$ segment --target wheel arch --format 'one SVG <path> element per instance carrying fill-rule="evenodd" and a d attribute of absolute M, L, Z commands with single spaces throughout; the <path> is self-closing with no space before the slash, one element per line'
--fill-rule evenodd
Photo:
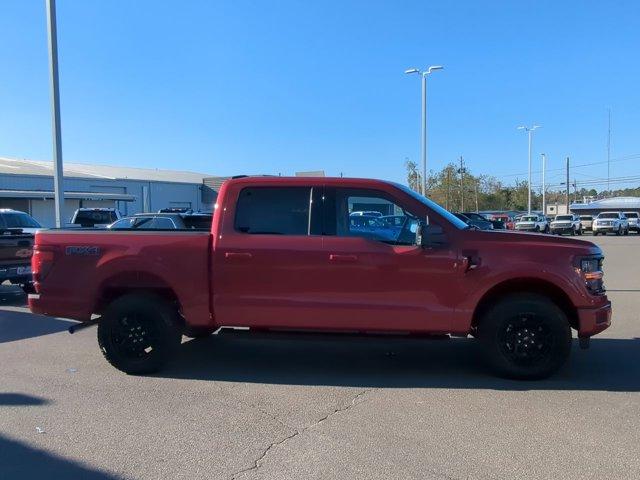
<path fill-rule="evenodd" d="M 475 330 L 485 312 L 496 302 L 510 294 L 519 293 L 534 293 L 542 295 L 548 298 L 556 304 L 567 316 L 570 327 L 578 331 L 579 325 L 579 320 L 578 311 L 569 297 L 562 288 L 547 280 L 535 278 L 520 278 L 514 279 L 506 280 L 494 286 L 485 293 L 477 304 L 472 317 L 472 328 Z"/>
<path fill-rule="evenodd" d="M 163 279 L 156 274 L 144 271 L 129 271 L 119 273 L 104 279 L 100 284 L 97 290 L 97 294 L 93 309 L 93 313 L 102 314 L 108 305 L 118 298 L 128 294 L 136 293 L 157 295 L 176 307 L 179 313 L 183 310 L 178 296 L 175 290 Z"/>

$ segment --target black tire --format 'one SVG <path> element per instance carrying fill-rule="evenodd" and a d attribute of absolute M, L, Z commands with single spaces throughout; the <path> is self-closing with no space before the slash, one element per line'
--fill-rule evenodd
<path fill-rule="evenodd" d="M 540 232 L 540 230 L 539 226 L 536 225 L 534 231 L 536 232 Z"/>
<path fill-rule="evenodd" d="M 480 320 L 478 327 L 478 337 L 487 362 L 498 375 L 510 378 L 533 380 L 545 378 L 553 374 L 563 366 L 569 357 L 571 346 L 571 330 L 567 317 L 559 307 L 545 296 L 531 293 L 522 293 L 509 296 L 501 300 L 488 310 Z"/>
<path fill-rule="evenodd" d="M 581 236 L 583 235 L 583 231 L 581 227 L 580 229 L 578 229 L 577 233 L 580 237 Z"/>
<path fill-rule="evenodd" d="M 624 234 L 625 236 L 629 235 L 629 229 L 625 229 Z"/>
<path fill-rule="evenodd" d="M 619 227 L 617 231 L 616 232 L 616 236 L 620 236 L 622 233 L 622 231 L 620 227 Z"/>
<path fill-rule="evenodd" d="M 187 337 L 195 339 L 206 338 L 212 335 L 216 330 L 215 328 L 201 327 L 185 327 L 183 331 L 183 335 Z"/>
<path fill-rule="evenodd" d="M 571 236 L 575 236 L 576 234 L 576 232 L 574 228 L 572 228 L 571 232 Z"/>
<path fill-rule="evenodd" d="M 593 236 L 598 236 L 598 232 L 597 231 L 593 231 Z"/>
<path fill-rule="evenodd" d="M 108 306 L 98 325 L 98 343 L 105 358 L 114 367 L 126 373 L 135 375 L 152 373 L 161 369 L 172 357 L 180 345 L 182 337 L 177 309 L 160 297 L 150 294 L 128 294 L 118 298 Z"/>

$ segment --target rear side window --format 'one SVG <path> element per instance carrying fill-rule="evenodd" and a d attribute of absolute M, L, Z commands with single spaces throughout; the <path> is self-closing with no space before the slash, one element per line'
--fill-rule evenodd
<path fill-rule="evenodd" d="M 235 229 L 240 232 L 251 234 L 302 235 L 308 235 L 310 227 L 310 216 L 311 187 L 249 187 L 241 191 L 237 203 L 235 221 Z"/>
<path fill-rule="evenodd" d="M 634 212 L 625 212 L 624 215 L 628 218 L 639 218 L 639 217 L 638 213 Z"/>

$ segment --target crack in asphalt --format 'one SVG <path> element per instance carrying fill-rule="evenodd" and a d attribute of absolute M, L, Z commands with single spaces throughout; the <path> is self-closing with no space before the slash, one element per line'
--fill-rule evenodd
<path fill-rule="evenodd" d="M 331 412 L 306 427 L 299 429 L 294 428 L 294 432 L 278 441 L 270 443 L 265 450 L 264 449 L 260 456 L 254 461 L 253 465 L 236 472 L 231 476 L 231 480 L 235 480 L 239 476 L 252 471 L 255 471 L 260 468 L 262 462 L 267 456 L 271 450 L 283 444 L 289 440 L 304 433 L 308 430 L 313 428 L 323 423 L 333 416 L 337 414 L 348 410 L 355 406 L 357 401 L 366 394 L 373 389 L 365 389 L 356 394 L 350 401 L 343 405 L 336 408 Z M 287 426 L 286 424 L 278 419 L 274 416 L 256 406 L 253 406 L 258 410 L 276 420 L 283 425 Z"/>

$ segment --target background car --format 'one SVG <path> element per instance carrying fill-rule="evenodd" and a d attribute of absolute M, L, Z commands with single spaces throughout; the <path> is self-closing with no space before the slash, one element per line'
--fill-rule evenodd
<path fill-rule="evenodd" d="M 531 214 L 529 215 L 523 215 L 515 224 L 515 230 L 522 231 L 539 232 L 548 233 L 549 229 L 548 219 L 544 216 L 536 214 Z"/>
<path fill-rule="evenodd" d="M 130 230 L 134 229 L 145 230 L 210 230 L 212 221 L 212 215 L 207 213 L 142 213 L 120 219 L 106 227 L 111 230 Z"/>
<path fill-rule="evenodd" d="M 580 219 L 577 215 L 570 214 L 566 215 L 557 215 L 554 220 L 550 224 L 550 234 L 556 234 L 561 235 L 566 233 L 573 235 L 582 235 L 582 228 L 581 224 Z"/>
<path fill-rule="evenodd" d="M 624 216 L 627 218 L 628 222 L 628 229 L 629 231 L 633 231 L 637 233 L 640 233 L 640 215 L 636 212 L 623 212 Z"/>
<path fill-rule="evenodd" d="M 79 208 L 74 213 L 69 226 L 73 227 L 94 228 L 106 228 L 106 227 L 122 217 L 122 216 L 119 210 L 114 208 Z"/>
<path fill-rule="evenodd" d="M 360 216 L 377 217 L 381 217 L 384 215 L 380 212 L 376 211 L 354 211 L 350 213 L 350 216 Z"/>
<path fill-rule="evenodd" d="M 493 230 L 494 228 L 492 223 L 479 215 L 477 216 L 481 218 L 470 218 L 465 214 L 457 212 L 459 213 L 454 213 L 455 216 L 466 223 L 468 225 L 472 226 L 481 230 Z"/>
<path fill-rule="evenodd" d="M 581 215 L 579 216 L 583 232 L 584 231 L 592 231 L 593 217 L 592 215 Z"/>
<path fill-rule="evenodd" d="M 491 223 L 493 228 L 491 229 L 504 229 L 504 224 L 500 221 L 491 219 L 484 216 L 478 213 L 472 212 L 463 212 L 463 216 L 464 215 L 472 220 L 477 221 L 487 221 Z"/>
<path fill-rule="evenodd" d="M 592 226 L 594 236 L 601 234 L 614 233 L 617 235 L 627 235 L 629 230 L 628 226 L 628 222 L 625 216 L 620 212 L 601 212 L 594 220 Z"/>
<path fill-rule="evenodd" d="M 24 212 L 11 209 L 0 209 L 0 229 L 19 229 L 24 233 L 34 234 L 43 227 L 40 224 L 28 214 Z"/>

